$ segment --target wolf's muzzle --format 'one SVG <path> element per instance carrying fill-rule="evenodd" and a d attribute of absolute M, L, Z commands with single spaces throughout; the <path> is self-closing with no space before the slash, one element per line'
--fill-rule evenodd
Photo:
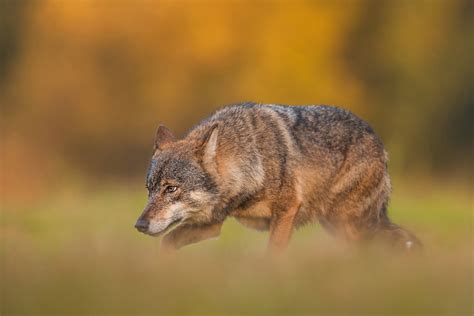
<path fill-rule="evenodd" d="M 135 226 L 135 227 L 138 231 L 143 232 L 143 233 L 147 231 L 149 226 L 149 221 L 145 219 L 139 218 L 136 223 Z"/>

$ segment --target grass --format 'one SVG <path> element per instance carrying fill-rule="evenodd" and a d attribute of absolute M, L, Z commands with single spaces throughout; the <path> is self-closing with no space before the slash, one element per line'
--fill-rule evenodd
<path fill-rule="evenodd" d="M 184 248 L 175 258 L 163 258 L 158 251 L 159 240 L 139 234 L 133 229 L 133 224 L 145 202 L 145 193 L 137 189 L 111 187 L 98 191 L 69 190 L 25 207 L 13 207 L 3 210 L 2 239 L 1 315 L 31 314 L 132 315 L 211 315 L 247 314 L 260 315 L 294 314 L 427 315 L 469 315 L 473 314 L 472 201 L 470 194 L 444 188 L 423 188 L 395 191 L 390 210 L 393 220 L 415 231 L 426 246 L 422 255 L 401 255 L 374 248 L 352 249 L 334 240 L 316 225 L 297 231 L 287 253 L 277 258 L 265 256 L 266 234 L 248 230 L 233 220 L 226 221 L 221 238 Z"/>

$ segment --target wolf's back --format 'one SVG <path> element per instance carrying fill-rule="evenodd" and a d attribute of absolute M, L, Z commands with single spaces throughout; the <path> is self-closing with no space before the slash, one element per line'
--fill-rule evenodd
<path fill-rule="evenodd" d="M 342 158 L 349 148 L 356 150 L 360 147 L 360 155 L 384 156 L 383 144 L 367 123 L 348 111 L 340 108 L 329 106 L 300 106 L 266 105 L 251 103 L 243 103 L 223 108 L 194 128 L 190 133 L 198 135 L 214 124 L 219 124 L 219 145 L 229 152 L 243 158 L 243 155 L 250 155 L 251 161 L 256 160 L 255 156 L 270 156 L 287 164 L 290 160 L 313 159 L 331 160 L 335 163 Z M 367 148 L 363 148 L 366 141 L 371 143 Z"/>
<path fill-rule="evenodd" d="M 200 138 L 211 126 L 218 125 L 218 153 L 217 158 L 222 186 L 227 188 L 229 196 L 239 196 L 238 201 L 259 193 L 269 196 L 281 197 L 285 188 L 295 188 L 290 194 L 306 195 L 302 199 L 329 194 L 320 190 L 330 186 L 347 164 L 351 167 L 372 164 L 380 170 L 380 174 L 386 176 L 387 188 L 389 188 L 388 174 L 384 170 L 386 166 L 386 155 L 381 142 L 367 123 L 348 111 L 336 107 L 326 106 L 299 106 L 263 105 L 252 103 L 244 103 L 223 108 L 194 128 L 189 134 L 189 138 Z M 354 174 L 364 169 L 354 169 Z"/>

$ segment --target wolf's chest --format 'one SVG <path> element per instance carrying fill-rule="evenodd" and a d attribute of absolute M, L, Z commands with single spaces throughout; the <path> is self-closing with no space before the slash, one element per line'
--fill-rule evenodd
<path fill-rule="evenodd" d="M 233 217 L 240 218 L 258 218 L 267 219 L 271 218 L 272 214 L 269 201 L 260 201 L 249 205 L 242 205 L 236 209 L 231 211 L 229 215 Z"/>

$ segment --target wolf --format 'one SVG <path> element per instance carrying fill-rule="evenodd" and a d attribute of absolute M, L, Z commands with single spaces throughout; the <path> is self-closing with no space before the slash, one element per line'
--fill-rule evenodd
<path fill-rule="evenodd" d="M 156 131 L 153 154 L 146 178 L 146 186 L 148 190 L 148 203 L 134 226 L 138 231 L 153 236 L 163 235 L 162 248 L 169 250 L 176 250 L 186 245 L 219 236 L 222 225 L 227 217 L 234 217 L 246 227 L 269 232 L 269 249 L 278 251 L 286 248 L 294 230 L 306 224 L 318 222 L 327 230 L 351 242 L 359 242 L 376 239 L 402 249 L 412 249 L 421 247 L 420 241 L 409 231 L 391 222 L 387 214 L 387 209 L 391 187 L 390 179 L 387 168 L 388 157 L 381 140 L 366 122 L 350 112 L 339 107 L 327 106 L 294 106 L 259 104 L 247 102 L 222 108 L 190 130 L 184 138 L 176 139 L 172 132 L 161 124 Z"/>

